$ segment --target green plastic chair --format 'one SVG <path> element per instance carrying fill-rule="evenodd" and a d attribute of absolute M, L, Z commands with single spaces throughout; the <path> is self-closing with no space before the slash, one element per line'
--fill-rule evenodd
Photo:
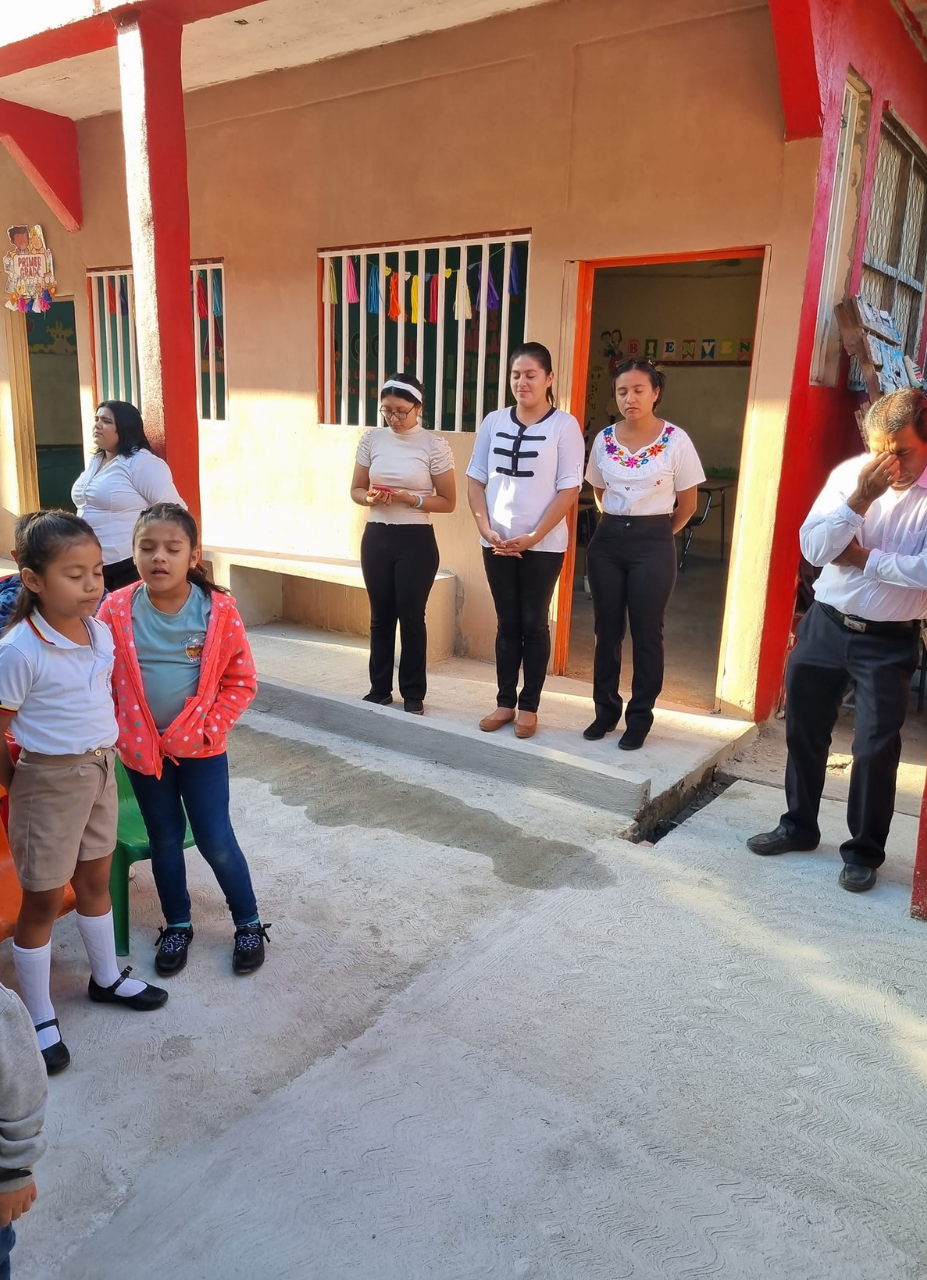
<path fill-rule="evenodd" d="M 125 768 L 117 758 L 115 765 L 118 797 L 118 817 L 117 840 L 112 863 L 110 888 L 113 910 L 116 951 L 121 957 L 130 953 L 129 875 L 130 864 L 150 858 L 150 847 L 144 822 Z M 183 848 L 188 848 L 195 842 L 188 823 Z"/>

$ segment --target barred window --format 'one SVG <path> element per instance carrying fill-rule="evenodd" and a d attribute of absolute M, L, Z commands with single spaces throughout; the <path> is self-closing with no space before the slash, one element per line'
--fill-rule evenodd
<path fill-rule="evenodd" d="M 507 364 L 510 352 L 524 340 L 528 267 L 529 235 L 521 234 L 354 250 L 326 250 L 319 254 L 322 316 L 320 366 L 320 421 L 361 427 L 377 424 L 380 383 L 394 370 L 414 371 L 425 387 L 426 417 L 437 430 L 474 431 L 488 412 L 505 405 L 508 392 Z"/>
<path fill-rule="evenodd" d="M 94 354 L 97 392 L 101 400 L 116 399 L 131 402 L 141 409 L 136 341 L 136 320 L 133 272 L 129 270 L 89 271 L 88 276 L 93 322 Z M 224 420 L 228 417 L 225 354 L 225 312 L 223 267 L 221 263 L 204 263 L 191 266 L 191 302 L 194 330 L 193 358 L 196 370 L 198 414 L 202 420 Z"/>

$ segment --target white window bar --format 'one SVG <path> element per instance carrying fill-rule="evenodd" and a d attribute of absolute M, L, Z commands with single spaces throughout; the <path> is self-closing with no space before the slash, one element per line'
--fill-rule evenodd
<path fill-rule="evenodd" d="M 435 430 L 440 430 L 443 418 L 444 341 L 445 309 L 445 290 L 446 248 L 443 244 L 438 251 L 438 278 L 437 299 L 435 392 L 433 408 L 433 422 Z"/>
<path fill-rule="evenodd" d="M 113 365 L 112 336 L 112 327 L 110 323 L 108 306 L 109 296 L 109 284 L 112 279 L 112 275 L 106 275 L 103 282 L 105 343 L 107 359 L 107 385 L 104 398 L 115 399 L 115 383 Z"/>
<path fill-rule="evenodd" d="M 460 266 L 457 276 L 457 355 L 455 401 L 455 432 L 462 431 L 466 315 L 468 253 L 466 244 L 461 244 L 459 248 L 460 254 Z"/>
<path fill-rule="evenodd" d="M 416 377 L 421 381 L 424 375 L 424 355 L 425 315 L 428 297 L 426 290 L 425 269 L 425 249 L 418 249 L 418 313 L 416 335 Z"/>
<path fill-rule="evenodd" d="M 367 426 L 367 389 L 375 364 L 378 389 L 387 375 L 386 360 L 391 274 L 387 275 L 387 257 L 395 258 L 400 315 L 395 322 L 396 368 L 414 367 L 416 376 L 434 387 L 435 426 L 443 424 L 447 366 L 456 347 L 454 431 L 464 428 L 463 394 L 466 383 L 466 301 L 469 291 L 472 319 L 477 331 L 473 425 L 478 427 L 488 396 L 491 403 L 505 406 L 508 347 L 513 338 L 509 281 L 516 244 L 530 245 L 529 234 L 389 246 L 363 247 L 349 251 L 324 250 L 320 252 L 323 321 L 320 339 L 323 344 L 322 363 L 325 385 L 319 396 L 320 417 L 328 423 L 335 422 L 339 390 L 342 404 L 336 418 L 343 425 Z M 492 263 L 498 258 L 501 264 L 500 319 L 500 360 L 498 384 L 487 387 L 489 318 L 488 309 Z M 335 306 L 329 299 L 331 270 L 339 271 L 340 339 L 344 360 L 338 389 L 333 381 Z M 430 352 L 425 326 L 429 322 L 431 293 L 425 270 L 428 251 L 438 251 L 434 356 Z M 448 248 L 460 255 L 456 281 L 456 343 L 446 318 Z M 359 317 L 356 330 L 357 356 L 351 348 L 352 324 L 347 297 L 348 259 L 358 264 Z M 368 306 L 369 274 L 377 271 L 380 298 L 375 341 Z M 405 347 L 411 321 L 411 277 L 418 277 L 418 314 L 414 325 L 415 337 L 414 357 Z M 479 289 L 469 290 L 469 267 L 480 265 Z M 356 414 L 350 405 L 349 390 L 356 375 L 358 391 Z M 521 287 L 526 300 L 528 278 Z M 371 350 L 376 345 L 375 362 Z"/>
<path fill-rule="evenodd" d="M 124 345 L 122 319 L 122 276 L 113 276 L 116 308 L 115 312 L 117 349 L 116 354 L 116 363 L 118 374 L 116 383 L 118 390 L 114 398 L 125 401 L 127 398 L 125 381 Z"/>
<path fill-rule="evenodd" d="M 102 400 L 105 396 L 105 390 L 103 380 L 103 363 L 102 340 L 100 306 L 99 298 L 100 284 L 98 277 L 91 277 L 91 295 L 95 354 L 96 394 Z"/>
<path fill-rule="evenodd" d="M 215 330 L 213 310 L 213 268 L 206 268 L 207 320 L 209 377 L 210 417 L 215 421 L 218 417 L 216 353 L 215 346 Z"/>
<path fill-rule="evenodd" d="M 202 357 L 200 333 L 200 321 L 198 313 L 198 270 L 193 270 L 192 275 L 191 301 L 194 341 L 194 354 L 196 378 L 197 419 L 203 419 L 202 374 Z"/>
<path fill-rule="evenodd" d="M 129 317 L 128 333 L 129 341 L 129 355 L 134 401 L 137 406 L 141 407 L 141 398 L 137 352 L 136 348 L 134 282 L 133 274 L 129 272 L 126 277 L 126 281 Z"/>
<path fill-rule="evenodd" d="M 508 377 L 509 307 L 510 303 L 509 284 L 513 247 L 511 242 L 506 242 L 504 249 L 501 294 L 500 341 L 497 408 L 502 409 L 505 405 Z"/>
<path fill-rule="evenodd" d="M 475 413 L 475 427 L 479 427 L 483 417 L 485 391 L 486 339 L 488 314 L 490 247 L 488 241 L 482 244 L 482 254 L 479 278 L 479 293 L 478 304 L 480 308 L 479 321 L 479 339 L 476 400 Z"/>
<path fill-rule="evenodd" d="M 330 260 L 327 256 L 322 258 L 323 320 L 323 365 L 324 383 L 322 399 L 323 405 L 322 419 L 326 422 L 332 422 L 334 418 L 334 409 L 332 389 L 332 332 L 333 314 L 330 293 Z"/>
<path fill-rule="evenodd" d="M 358 378 L 359 395 L 358 408 L 358 425 L 363 429 L 366 425 L 367 368 L 367 259 L 365 254 L 361 253 L 359 260 L 358 286 L 359 306 L 359 345 Z"/>

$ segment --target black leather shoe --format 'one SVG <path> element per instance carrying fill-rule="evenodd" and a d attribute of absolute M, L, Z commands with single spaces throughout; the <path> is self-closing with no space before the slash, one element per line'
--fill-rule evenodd
<path fill-rule="evenodd" d="M 371 692 L 363 696 L 362 700 L 371 703 L 378 705 L 391 705 L 393 701 L 392 693 L 385 696 L 386 697 Z"/>
<path fill-rule="evenodd" d="M 411 714 L 421 716 L 424 714 L 424 706 L 422 700 L 405 698 L 403 706 L 404 712 Z"/>
<path fill-rule="evenodd" d="M 132 971 L 132 967 L 128 966 L 122 973 L 116 983 L 106 988 L 100 987 L 91 976 L 88 989 L 89 998 L 95 1002 L 106 1002 L 142 1011 L 150 1011 L 162 1006 L 168 1001 L 168 992 L 149 984 L 133 996 L 120 997 L 117 993 L 119 987 Z"/>
<path fill-rule="evenodd" d="M 650 730 L 627 729 L 619 740 L 618 745 L 619 749 L 626 751 L 634 751 L 640 749 L 644 744 Z"/>
<path fill-rule="evenodd" d="M 40 1050 L 49 1077 L 62 1071 L 70 1065 L 71 1059 L 69 1051 L 63 1041 L 59 1040 L 56 1044 Z M 51 1019 L 35 1026 L 36 1032 L 52 1027 L 59 1028 L 58 1019 Z"/>
<path fill-rule="evenodd" d="M 233 954 L 233 971 L 240 975 L 249 974 L 263 965 L 265 958 L 264 941 L 270 941 L 267 931 L 269 924 L 256 923 L 258 924 L 236 927 Z"/>
<path fill-rule="evenodd" d="M 186 965 L 189 946 L 195 933 L 190 925 L 186 927 L 167 927 L 160 929 L 156 945 L 158 949 L 155 958 L 155 969 L 160 976 L 171 976 L 181 971 Z"/>
<path fill-rule="evenodd" d="M 839 883 L 842 888 L 850 892 L 857 893 L 866 892 L 875 886 L 877 879 L 877 869 L 857 864 L 845 864 L 839 875 Z"/>
<path fill-rule="evenodd" d="M 810 851 L 817 848 L 817 843 L 809 844 L 796 839 L 781 823 L 774 831 L 753 836 L 746 841 L 747 848 L 758 855 L 776 855 L 796 851 Z"/>
<path fill-rule="evenodd" d="M 602 739 L 609 733 L 613 732 L 617 727 L 618 719 L 605 718 L 601 718 L 597 715 L 593 722 L 583 731 L 583 738 L 590 741 L 597 741 Z"/>

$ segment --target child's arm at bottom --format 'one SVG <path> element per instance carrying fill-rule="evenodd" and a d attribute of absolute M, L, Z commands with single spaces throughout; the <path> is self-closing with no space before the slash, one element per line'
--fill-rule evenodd
<path fill-rule="evenodd" d="M 13 715 L 0 713 L 0 787 L 8 791 L 12 780 L 14 768 L 6 739 L 6 732 L 13 720 Z"/>

